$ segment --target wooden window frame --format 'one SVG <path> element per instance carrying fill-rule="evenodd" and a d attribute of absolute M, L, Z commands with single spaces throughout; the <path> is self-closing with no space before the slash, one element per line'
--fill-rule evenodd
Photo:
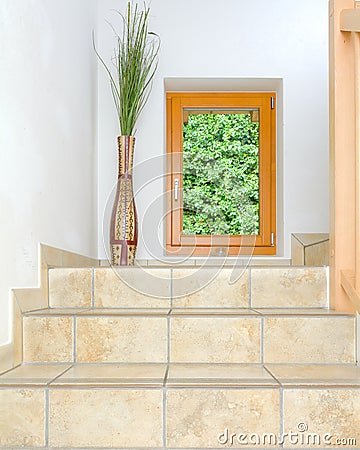
<path fill-rule="evenodd" d="M 227 247 L 227 255 L 232 256 L 241 254 L 268 255 L 276 255 L 276 92 L 166 92 L 166 146 L 167 158 L 166 181 L 166 254 L 179 255 L 208 256 L 212 254 L 216 255 L 216 249 Z M 226 236 L 218 235 L 182 235 L 182 164 L 183 110 L 188 108 L 236 109 L 258 108 L 260 112 L 259 167 L 259 205 L 260 225 L 259 234 L 251 239 L 247 236 L 237 235 Z M 178 202 L 174 198 L 174 185 L 175 179 L 179 179 L 179 187 Z"/>

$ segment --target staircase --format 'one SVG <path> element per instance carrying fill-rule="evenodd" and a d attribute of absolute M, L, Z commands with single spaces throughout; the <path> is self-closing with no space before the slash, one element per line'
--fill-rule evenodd
<path fill-rule="evenodd" d="M 318 267 L 254 268 L 141 268 L 49 269 L 49 307 L 23 313 L 23 364 L 0 375 L 0 448 L 127 449 L 322 448 L 360 448 L 360 369 L 356 365 L 356 336 L 354 315 L 329 311 L 327 295 L 327 269 Z"/>

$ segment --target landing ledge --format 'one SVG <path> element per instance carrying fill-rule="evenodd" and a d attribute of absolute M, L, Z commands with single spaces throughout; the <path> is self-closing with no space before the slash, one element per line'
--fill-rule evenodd
<path fill-rule="evenodd" d="M 9 388 L 52 388 L 56 389 L 65 388 L 75 389 L 128 388 L 237 388 L 290 388 L 337 387 L 348 387 L 360 388 L 360 366 L 342 364 L 308 365 L 292 364 L 200 364 L 180 363 L 158 364 L 154 363 L 118 364 L 24 364 L 0 375 L 0 389 Z"/>
<path fill-rule="evenodd" d="M 299 308 L 295 307 L 291 308 L 266 308 L 254 307 L 250 308 L 220 307 L 185 307 L 183 308 L 47 308 L 31 311 L 24 313 L 24 317 L 169 317 L 189 317 L 243 317 L 255 316 L 258 317 L 268 316 L 275 317 L 279 316 L 296 317 L 300 316 L 313 317 L 320 317 L 353 316 L 353 314 L 348 312 L 342 312 L 325 308 L 317 308 L 307 307 Z"/>

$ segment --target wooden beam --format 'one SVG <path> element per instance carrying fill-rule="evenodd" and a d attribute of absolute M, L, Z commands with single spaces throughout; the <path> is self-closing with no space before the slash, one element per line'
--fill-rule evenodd
<path fill-rule="evenodd" d="M 350 300 L 341 285 L 341 278 L 340 271 L 344 269 L 355 271 L 356 213 L 356 200 L 355 196 L 356 188 L 356 123 L 355 78 L 355 33 L 342 33 L 340 29 L 340 17 L 342 11 L 354 7 L 354 0 L 330 0 L 330 141 L 330 279 L 330 304 L 333 309 L 346 312 L 353 309 Z"/>
<path fill-rule="evenodd" d="M 359 291 L 356 290 L 355 285 L 355 273 L 352 271 L 348 270 L 344 270 L 342 271 L 341 272 L 341 285 L 347 294 L 356 311 L 360 312 L 360 295 Z"/>
<path fill-rule="evenodd" d="M 354 51 L 355 73 L 355 93 L 354 91 L 355 99 L 355 151 L 356 155 L 355 178 L 355 186 L 356 190 L 355 195 L 355 218 L 356 222 L 355 239 L 355 289 L 360 292 L 360 69 L 359 65 L 360 47 L 360 33 L 353 34 L 354 42 Z"/>
<path fill-rule="evenodd" d="M 354 9 L 345 9 L 341 11 L 340 18 L 340 27 L 341 31 L 354 32 L 360 32 L 360 9 L 356 9 L 352 8 Z"/>

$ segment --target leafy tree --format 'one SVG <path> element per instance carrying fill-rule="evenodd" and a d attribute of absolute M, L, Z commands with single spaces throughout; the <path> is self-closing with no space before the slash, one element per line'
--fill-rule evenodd
<path fill-rule="evenodd" d="M 251 114 L 216 114 L 189 114 L 188 123 L 184 124 L 183 135 L 183 178 L 184 198 L 183 233 L 204 235 L 213 234 L 259 234 L 259 122 L 251 122 Z"/>

